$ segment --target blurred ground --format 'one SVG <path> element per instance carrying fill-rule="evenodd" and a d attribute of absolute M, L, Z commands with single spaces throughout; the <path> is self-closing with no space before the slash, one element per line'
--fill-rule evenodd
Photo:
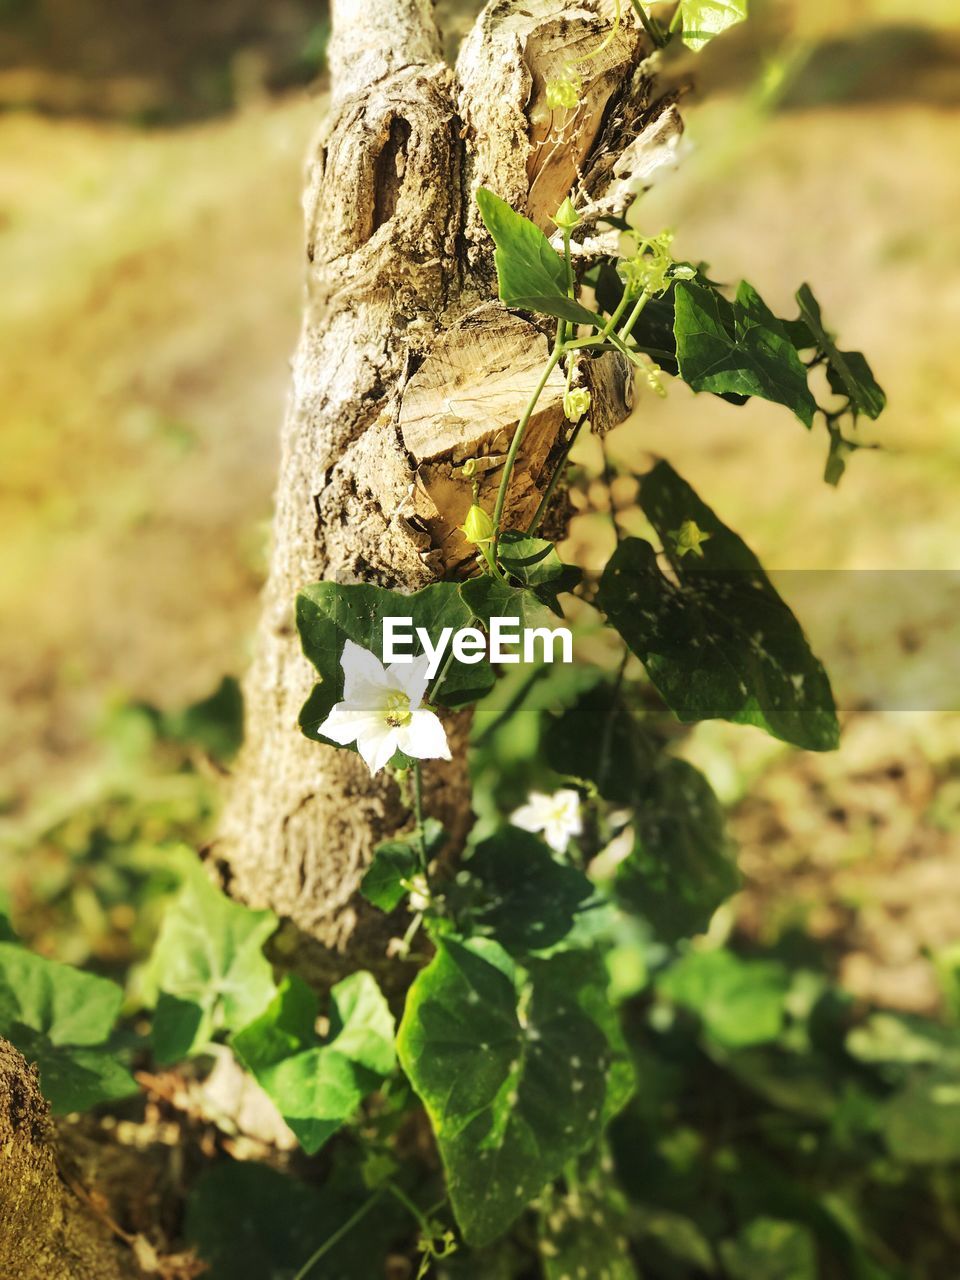
<path fill-rule="evenodd" d="M 0 536 L 8 549 L 0 594 L 0 762 L 3 800 L 16 824 L 76 784 L 98 757 L 92 733 L 108 704 L 134 697 L 170 708 L 209 691 L 223 673 L 242 670 L 254 618 L 290 351 L 297 329 L 301 266 L 299 172 L 322 103 L 295 96 L 173 131 L 49 119 L 25 113 L 0 117 L 0 341 L 7 356 L 0 377 L 2 453 Z M 855 454 L 838 491 L 820 484 L 826 438 L 808 434 L 783 411 L 757 403 L 740 410 L 676 389 L 665 403 L 644 395 L 634 421 L 610 439 L 611 454 L 634 466 L 650 451 L 664 453 L 771 566 L 781 569 L 960 569 L 960 370 L 954 349 L 960 318 L 960 125 L 956 111 L 899 98 L 886 103 L 794 109 L 755 129 L 743 129 L 743 104 L 721 100 L 693 112 L 691 178 L 672 196 L 682 208 L 677 252 L 711 261 L 715 279 L 749 278 L 773 305 L 792 315 L 791 289 L 809 280 L 845 345 L 866 351 L 891 400 L 888 413 L 863 436 L 885 449 Z M 929 1009 L 939 1000 L 931 955 L 960 935 L 960 716 L 858 713 L 837 755 L 803 759 L 745 729 L 705 725 L 688 745 L 730 803 L 749 885 L 736 906 L 744 929 L 766 939 L 782 931 L 828 951 L 851 990 L 900 1007 Z M 582 520 L 575 536 L 586 556 L 602 563 L 606 526 Z M 718 137 L 729 144 L 719 165 L 708 158 Z"/>

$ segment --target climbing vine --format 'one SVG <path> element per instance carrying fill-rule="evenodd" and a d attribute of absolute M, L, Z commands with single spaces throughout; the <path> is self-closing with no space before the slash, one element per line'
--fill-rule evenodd
<path fill-rule="evenodd" d="M 750 548 L 666 459 L 630 477 L 649 536 L 617 531 L 616 548 L 600 574 L 583 574 L 541 530 L 567 483 L 576 442 L 591 426 L 590 363 L 613 357 L 635 376 L 640 395 L 664 395 L 673 380 L 738 406 L 755 397 L 779 404 L 807 430 L 825 429 L 827 481 L 838 482 L 860 418 L 876 419 L 885 399 L 863 354 L 839 348 L 807 283 L 796 289 L 797 314 L 778 318 L 753 284 L 718 285 L 705 264 L 676 260 L 669 230 L 644 228 L 642 202 L 603 228 L 619 243 L 612 253 L 578 242 L 586 203 L 574 189 L 555 212 L 551 236 L 483 186 L 474 195 L 493 245 L 501 304 L 533 316 L 553 340 L 540 374 L 521 401 L 491 510 L 474 499 L 461 528 L 467 550 L 460 572 L 414 593 L 324 581 L 304 587 L 296 601 L 297 630 L 318 681 L 300 713 L 299 730 L 318 744 L 358 753 L 371 772 L 390 771 L 409 800 L 409 828 L 378 848 L 360 887 L 369 904 L 396 921 L 395 958 L 411 975 L 399 1010 L 368 972 L 355 971 L 322 996 L 295 973 L 280 973 L 264 952 L 279 920 L 229 901 L 188 858 L 143 980 L 151 1056 L 161 1067 L 227 1049 L 271 1099 L 308 1157 L 324 1151 L 342 1165 L 335 1218 L 285 1272 L 298 1280 L 344 1273 L 344 1249 L 385 1249 L 385 1235 L 414 1231 L 421 1274 L 517 1276 L 536 1254 L 547 1278 L 637 1276 L 628 1238 L 675 1260 L 674 1274 L 816 1276 L 812 1240 L 826 1240 L 841 1275 L 896 1275 L 843 1200 L 807 1199 L 785 1173 L 747 1203 L 750 1151 L 731 1139 L 708 1153 L 690 1095 L 724 1075 L 768 1103 L 759 1124 L 784 1123 L 794 1136 L 830 1129 L 834 1173 L 841 1183 L 856 1144 L 873 1143 L 918 1168 L 957 1155 L 958 1103 L 950 1102 L 954 1138 L 916 1129 L 915 1114 L 932 1104 L 945 1050 L 935 1037 L 878 1016 L 854 1026 L 828 983 L 717 944 L 691 947 L 738 885 L 735 855 L 709 780 L 673 751 L 676 726 L 714 718 L 756 727 L 794 746 L 820 752 L 838 745 L 838 720 L 827 674 Z M 145 1046 L 119 1034 L 120 988 L 27 952 L 4 920 L 0 943 L 0 1031 L 39 1064 L 43 1089 L 56 1112 L 76 1111 L 135 1092 L 131 1061 Z M 499 672 L 487 649 L 494 618 L 551 631 L 572 609 L 585 611 L 619 654 L 612 668 L 553 665 Z M 445 726 L 452 711 L 474 707 L 475 826 L 457 863 L 447 857 L 445 829 L 424 807 L 423 774 L 451 753 Z M 545 387 L 560 372 L 565 428 L 550 457 L 537 510 L 522 529 L 507 524 L 515 463 Z M 744 5 L 682 0 L 668 28 L 632 0 L 658 46 L 678 37 L 694 48 L 744 16 Z M 729 1179 L 730 1214 L 720 1223 L 679 1208 L 695 1199 L 698 1160 L 705 1180 Z M 423 640 L 404 662 L 384 659 L 384 623 L 404 618 Z M 575 111 L 583 77 L 577 64 L 546 87 L 550 109 Z M 629 1212 L 628 1194 L 659 1179 L 670 1192 L 657 1220 Z M 527 736 L 506 773 L 496 752 L 519 724 Z M 446 634 L 470 631 L 472 646 L 434 659 Z M 423 1124 L 431 1131 L 440 1163 L 423 1158 Z"/>

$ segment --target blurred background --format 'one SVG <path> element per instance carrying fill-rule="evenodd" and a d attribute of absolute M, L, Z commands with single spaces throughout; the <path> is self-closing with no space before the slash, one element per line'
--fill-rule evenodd
<path fill-rule="evenodd" d="M 278 434 L 299 310 L 303 258 L 299 199 L 302 156 L 324 112 L 325 6 L 312 0 L 168 0 L 0 0 L 0 400 L 3 573 L 0 589 L 0 875 L 21 934 L 35 949 L 122 976 L 144 953 L 169 884 L 163 850 L 183 838 L 196 847 L 212 828 L 219 784 L 240 730 L 236 678 L 247 661 L 265 563 Z M 901 1010 L 935 1013 L 954 1000 L 960 933 L 960 716 L 936 704 L 895 711 L 864 706 L 855 684 L 859 649 L 841 644 L 835 611 L 818 617 L 796 571 L 904 571 L 935 604 L 960 562 L 960 40 L 951 27 L 956 0 L 839 0 L 762 10 L 756 28 L 702 56 L 706 92 L 686 108 L 692 150 L 672 194 L 677 256 L 707 260 L 725 282 L 746 276 L 781 315 L 794 314 L 793 289 L 808 280 L 844 346 L 866 351 L 890 400 L 883 418 L 864 427 L 839 488 L 822 484 L 827 440 L 764 402 L 738 409 L 673 387 L 665 402 L 644 392 L 633 420 L 609 440 L 611 456 L 628 468 L 662 452 L 783 579 L 827 664 L 848 662 L 838 684 L 847 729 L 839 753 L 804 757 L 745 729 L 705 724 L 684 745 L 728 804 L 747 884 L 731 908 L 736 929 L 768 946 L 783 932 L 802 937 L 850 992 Z M 586 514 L 575 521 L 571 543 L 587 563 L 603 563 L 610 525 Z M 919 642 L 899 613 L 889 635 L 877 614 L 868 623 L 891 668 Z M 462 29 L 470 15 L 451 11 L 450 29 Z M 667 216 L 650 196 L 650 222 Z"/>

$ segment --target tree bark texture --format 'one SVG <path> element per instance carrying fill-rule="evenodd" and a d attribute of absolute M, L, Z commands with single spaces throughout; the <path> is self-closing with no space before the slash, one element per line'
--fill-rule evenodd
<path fill-rule="evenodd" d="M 61 1177 L 48 1105 L 40 1092 L 37 1072 L 10 1043 L 0 1038 L 0 1254 L 1 1280 L 129 1280 L 141 1274 L 131 1255 Z"/>
<path fill-rule="evenodd" d="M 379 968 L 392 925 L 357 897 L 358 884 L 375 844 L 411 823 L 408 805 L 386 774 L 372 779 L 358 756 L 309 742 L 297 729 L 297 715 L 315 680 L 294 631 L 293 604 L 297 589 L 319 579 L 411 590 L 465 570 L 469 550 L 458 530 L 473 496 L 458 468 L 477 457 L 481 502 L 491 510 L 507 446 L 548 353 L 548 333 L 528 317 L 507 311 L 497 299 L 491 246 L 473 196 L 482 183 L 552 233 L 550 217 L 573 188 L 590 246 L 603 239 L 602 214 L 623 208 L 645 164 L 680 132 L 673 101 L 657 97 L 646 36 L 629 15 L 601 54 L 585 62 L 612 27 L 609 0 L 493 0 L 479 16 L 452 69 L 442 62 L 429 0 L 333 0 L 330 113 L 309 160 L 305 196 L 308 265 L 304 316 L 283 435 L 272 554 L 255 660 L 245 682 L 246 742 L 234 776 L 214 856 L 231 894 L 256 906 L 268 905 L 321 943 L 335 973 L 338 956 Z M 520 450 L 506 509 L 505 527 L 522 527 L 536 508 L 566 434 L 559 374 L 547 387 Z M 445 823 L 457 844 L 470 820 L 465 744 L 468 716 L 445 716 L 454 760 L 424 765 L 426 809 Z M 628 413 L 630 379 L 618 356 L 590 363 L 595 430 L 614 424 Z M 584 83 L 577 111 L 551 111 L 546 104 L 546 83 L 577 63 Z"/>

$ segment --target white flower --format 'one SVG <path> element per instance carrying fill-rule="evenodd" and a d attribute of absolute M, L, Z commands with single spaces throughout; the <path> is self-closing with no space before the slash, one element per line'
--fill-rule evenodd
<path fill-rule="evenodd" d="M 546 842 L 557 852 L 564 853 L 571 838 L 582 833 L 579 793 L 570 789 L 558 790 L 552 796 L 533 791 L 528 797 L 527 803 L 516 810 L 510 817 L 511 824 L 531 832 L 543 832 Z"/>
<path fill-rule="evenodd" d="M 344 681 L 344 696 L 318 728 L 319 734 L 341 745 L 356 743 L 359 753 L 372 772 L 376 773 L 388 763 L 398 749 L 413 758 L 451 758 L 444 729 L 437 715 L 421 706 L 428 682 L 429 658 L 424 654 L 410 662 L 396 662 L 385 668 L 374 654 L 347 639 L 341 658 Z"/>

